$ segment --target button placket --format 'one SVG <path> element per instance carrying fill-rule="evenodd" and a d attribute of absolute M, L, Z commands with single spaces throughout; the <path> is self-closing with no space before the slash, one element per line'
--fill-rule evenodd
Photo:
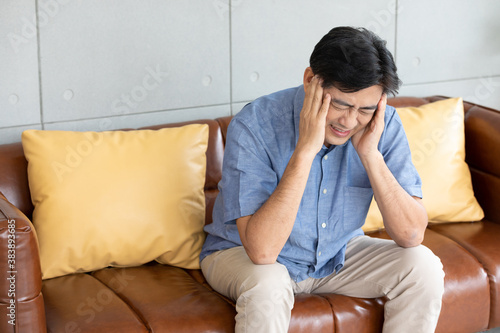
<path fill-rule="evenodd" d="M 328 190 L 325 186 L 329 177 L 329 172 L 330 168 L 328 167 L 330 164 L 328 160 L 328 155 L 324 155 L 321 161 L 321 165 L 322 173 L 321 181 L 319 185 L 321 190 L 320 195 L 318 199 L 318 211 L 317 215 L 319 220 L 317 220 L 319 229 L 318 232 L 318 242 L 317 253 L 318 261 L 322 254 L 321 248 L 320 244 L 322 244 L 321 240 L 324 236 L 324 232 L 326 228 L 327 224 L 324 222 L 327 218 L 326 214 L 327 210 L 324 209 L 328 206 L 328 195 L 327 197 Z"/>

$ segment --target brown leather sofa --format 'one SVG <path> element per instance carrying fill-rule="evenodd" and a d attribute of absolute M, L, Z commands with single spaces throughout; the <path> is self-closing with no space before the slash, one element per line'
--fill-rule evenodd
<path fill-rule="evenodd" d="M 36 236 L 30 220 L 33 209 L 27 179 L 27 163 L 20 143 L 0 145 L 0 312 L 0 332 L 233 332 L 235 309 L 232 302 L 212 290 L 199 270 L 189 270 L 153 263 L 131 268 L 107 268 L 86 274 L 74 274 L 42 281 Z M 466 114 L 465 122 L 467 163 L 470 167 L 475 194 L 485 213 L 485 220 L 472 223 L 451 223 L 429 226 L 423 243 L 442 259 L 446 275 L 444 301 L 437 332 L 477 332 L 500 325 L 500 111 L 469 103 L 464 103 Z M 305 295 L 298 294 L 292 314 L 290 332 L 380 332 L 383 319 L 384 299 L 359 299 L 333 294 Z M 213 120 L 200 120 L 195 122 L 208 124 L 210 129 L 205 192 L 207 206 L 206 223 L 210 223 L 213 203 L 217 194 L 217 183 L 220 179 L 225 136 L 230 117 Z M 8 262 L 8 232 L 14 232 L 12 220 L 15 220 L 16 249 L 15 256 L 15 285 L 11 284 Z M 435 96 L 427 98 L 401 97 L 389 101 L 392 106 L 416 106 L 445 98 Z M 147 127 L 154 129 L 181 125 L 169 124 Z M 384 231 L 370 234 L 375 237 L 388 237 Z M 15 288 L 15 305 L 10 302 L 13 285 Z M 13 313 L 15 317 L 15 326 L 8 323 Z"/>

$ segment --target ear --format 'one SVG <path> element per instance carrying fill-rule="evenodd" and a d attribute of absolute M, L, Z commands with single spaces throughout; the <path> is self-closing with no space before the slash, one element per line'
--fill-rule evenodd
<path fill-rule="evenodd" d="M 307 88 L 311 81 L 314 76 L 314 74 L 310 66 L 305 69 L 303 80 L 304 90 L 307 91 Z"/>

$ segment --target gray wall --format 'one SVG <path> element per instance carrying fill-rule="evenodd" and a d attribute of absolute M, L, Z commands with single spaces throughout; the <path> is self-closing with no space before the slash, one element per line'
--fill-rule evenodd
<path fill-rule="evenodd" d="M 374 31 L 386 40 L 395 57 L 404 85 L 399 95 L 426 96 L 436 94 L 455 96 L 500 109 L 500 1 L 494 0 L 353 0 L 319 0 L 313 1 L 281 0 L 0 0 L 0 143 L 20 141 L 20 133 L 27 128 L 70 130 L 104 130 L 202 118 L 213 118 L 237 113 L 245 103 L 261 95 L 300 84 L 311 51 L 317 41 L 332 27 L 341 25 L 364 26 Z"/>

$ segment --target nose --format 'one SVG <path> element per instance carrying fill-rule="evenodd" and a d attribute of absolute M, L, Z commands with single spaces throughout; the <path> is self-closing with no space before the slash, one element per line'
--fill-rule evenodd
<path fill-rule="evenodd" d="M 356 126 L 358 121 L 357 120 L 358 112 L 359 111 L 350 109 L 351 110 L 346 110 L 340 118 L 339 117 L 338 123 L 342 125 L 347 129 L 352 129 Z"/>

